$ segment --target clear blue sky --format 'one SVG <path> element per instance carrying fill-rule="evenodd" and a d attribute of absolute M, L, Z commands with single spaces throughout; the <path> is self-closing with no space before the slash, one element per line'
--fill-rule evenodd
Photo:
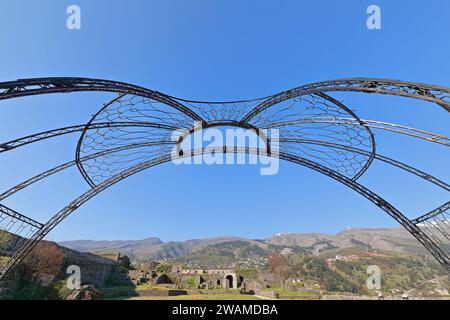
<path fill-rule="evenodd" d="M 260 97 L 310 82 L 345 77 L 375 77 L 392 78 L 450 86 L 450 18 L 450 2 L 446 0 L 414 1 L 399 0 L 295 1 L 138 1 L 47 0 L 37 1 L 0 1 L 0 82 L 20 78 L 52 76 L 81 76 L 119 80 L 144 86 L 183 98 L 206 100 L 227 100 Z M 257 166 L 200 166 L 179 167 L 169 164 L 148 170 L 117 185 L 88 202 L 54 230 L 47 238 L 57 240 L 82 239 L 137 239 L 156 235 L 165 240 L 177 240 L 224 235 L 231 235 L 259 238 L 278 232 L 336 232 L 348 226 L 384 227 L 397 225 L 379 209 L 354 192 L 319 174 L 292 164 L 283 163 L 277 176 L 260 176 Z M 0 141 L 51 128 L 86 122 L 99 106 L 111 98 L 111 94 L 88 93 L 24 98 L 0 102 Z M 357 111 L 361 118 L 396 122 L 449 135 L 449 114 L 433 105 L 404 99 L 356 94 L 335 94 Z M 448 200 L 448 194 L 435 187 L 382 165 L 375 165 L 361 180 L 410 216 L 421 214 Z M 73 159 L 77 134 L 0 155 L 0 186 L 3 190 L 28 177 L 60 163 Z M 87 187 L 74 168 L 9 199 L 6 204 L 43 222 Z M 380 152 L 424 169 L 446 181 L 450 181 L 449 154 L 445 147 L 379 133 L 378 138 Z M 371 31 L 366 28 L 366 8 L 373 3 L 382 8 L 382 30 Z M 82 29 L 70 31 L 66 27 L 66 7 L 71 4 L 80 5 L 82 12 Z"/>

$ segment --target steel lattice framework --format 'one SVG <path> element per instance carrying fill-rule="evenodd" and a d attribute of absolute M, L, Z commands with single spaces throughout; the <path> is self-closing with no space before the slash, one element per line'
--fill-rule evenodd
<path fill-rule="evenodd" d="M 450 138 L 440 134 L 387 122 L 360 119 L 352 110 L 328 94 L 336 91 L 374 93 L 411 98 L 433 103 L 450 113 L 450 88 L 395 80 L 362 78 L 342 79 L 305 85 L 270 96 L 253 100 L 224 102 L 206 102 L 185 100 L 134 85 L 115 81 L 84 78 L 37 78 L 0 83 L 0 100 L 43 94 L 94 91 L 119 93 L 116 97 L 102 107 L 87 123 L 49 130 L 0 143 L 0 153 L 8 152 L 26 145 L 76 132 L 80 135 L 73 160 L 43 172 L 16 185 L 0 194 L 0 202 L 28 187 L 63 170 L 76 166 L 90 187 L 86 192 L 68 204 L 45 223 L 39 222 L 0 203 L 0 254 L 11 257 L 6 263 L 0 266 L 0 280 L 16 266 L 52 229 L 84 203 L 109 187 L 132 175 L 146 169 L 172 160 L 214 153 L 218 148 L 207 147 L 188 149 L 182 147 L 182 141 L 200 127 L 229 126 L 251 129 L 265 141 L 265 148 L 222 146 L 220 150 L 224 153 L 262 154 L 279 158 L 317 171 L 347 186 L 371 201 L 399 223 L 427 249 L 443 267 L 450 271 L 450 201 L 423 215 L 410 219 L 384 199 L 361 184 L 358 179 L 370 168 L 373 161 L 380 161 L 412 174 L 450 193 L 449 184 L 419 169 L 378 153 L 372 129 L 404 135 L 440 145 L 444 148 L 450 146 Z M 273 142 L 262 131 L 274 128 L 279 129 L 280 135 L 277 147 L 272 149 Z M 178 139 L 173 139 L 174 132 L 179 135 Z"/>

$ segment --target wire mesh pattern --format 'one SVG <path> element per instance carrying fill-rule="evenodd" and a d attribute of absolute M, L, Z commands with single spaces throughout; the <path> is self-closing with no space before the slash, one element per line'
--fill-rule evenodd
<path fill-rule="evenodd" d="M 8 257 L 13 256 L 18 249 L 27 242 L 30 237 L 42 228 L 41 224 L 18 213 L 0 204 L 0 269 L 4 267 L 9 260 L 1 257 Z"/>
<path fill-rule="evenodd" d="M 420 229 L 432 239 L 435 243 L 439 245 L 448 256 L 450 256 L 450 201 L 441 208 L 429 216 L 424 220 L 416 224 Z"/>
<path fill-rule="evenodd" d="M 144 121 L 179 128 L 190 128 L 192 125 L 192 118 L 180 111 L 162 102 L 149 98 L 133 95 L 125 95 L 105 106 L 95 117 L 95 122 L 113 122 L 126 121 L 139 122 Z"/>
<path fill-rule="evenodd" d="M 450 112 L 450 89 L 445 87 L 386 79 L 355 78 L 334 80 L 308 84 L 267 97 L 248 101 L 214 102 L 190 101 L 169 96 L 162 93 L 134 85 L 116 81 L 84 78 L 38 78 L 0 83 L 0 100 L 33 95 L 82 91 L 114 92 L 120 94 L 101 108 L 87 123 L 49 130 L 8 141 L 0 144 L 0 153 L 9 152 L 22 146 L 68 134 L 80 133 L 74 160 L 49 169 L 14 186 L 0 194 L 0 202 L 14 194 L 67 168 L 77 166 L 90 188 L 59 211 L 48 222 L 40 223 L 0 203 L 0 279 L 20 262 L 53 228 L 84 203 L 110 186 L 130 176 L 153 166 L 170 161 L 174 156 L 180 158 L 215 152 L 218 148 L 203 148 L 173 154 L 185 136 L 192 133 L 197 127 L 232 126 L 254 130 L 258 134 L 264 130 L 279 129 L 279 140 L 273 141 L 267 138 L 266 147 L 277 146 L 278 153 L 269 155 L 304 166 L 327 176 L 349 187 L 372 202 L 394 219 L 416 238 L 444 268 L 450 271 L 450 202 L 414 219 L 409 219 L 384 199 L 360 184 L 359 179 L 369 168 L 374 160 L 381 161 L 429 182 L 450 193 L 449 184 L 424 171 L 378 153 L 372 129 L 403 135 L 437 144 L 444 148 L 450 146 L 450 138 L 440 134 L 381 121 L 359 119 L 353 110 L 327 94 L 336 91 L 374 93 L 412 98 L 435 104 Z M 228 148 L 224 145 L 223 152 L 260 154 L 260 150 L 243 146 Z"/>
<path fill-rule="evenodd" d="M 365 169 L 371 158 L 370 156 L 352 152 L 350 148 L 346 150 L 328 145 L 306 144 L 301 142 L 308 141 L 328 142 L 348 147 L 355 147 L 370 152 L 374 149 L 373 137 L 369 129 L 356 121 L 342 122 L 334 121 L 335 119 L 351 117 L 350 120 L 357 120 L 347 111 L 341 107 L 321 97 L 314 95 L 306 95 L 283 101 L 265 109 L 250 120 L 251 124 L 262 129 L 271 128 L 276 128 L 280 130 L 280 151 L 310 159 L 349 177 L 357 177 L 360 172 Z"/>
<path fill-rule="evenodd" d="M 264 100 L 262 99 L 257 99 L 253 100 L 244 101 L 228 102 L 196 102 L 184 101 L 182 100 L 185 105 L 202 117 L 205 121 L 210 122 L 220 122 L 224 121 L 231 122 L 235 121 L 236 122 L 240 121 L 244 116 L 258 105 Z"/>
<path fill-rule="evenodd" d="M 138 143 L 130 149 L 120 151 L 112 153 L 81 162 L 84 169 L 93 183 L 97 184 L 133 166 L 151 159 L 155 159 L 162 156 L 162 155 L 169 154 L 174 144 L 165 144 L 150 145 L 150 143 Z M 97 150 L 103 150 L 100 148 L 108 146 L 104 143 L 97 144 Z"/>
<path fill-rule="evenodd" d="M 131 96 L 124 96 L 106 107 L 94 117 L 93 121 L 88 125 L 80 142 L 79 158 L 84 157 L 91 153 L 127 145 L 133 143 L 137 147 L 124 150 L 86 161 L 80 161 L 80 166 L 90 182 L 95 185 L 119 172 L 142 162 L 170 153 L 173 147 L 169 142 L 177 142 L 177 137 L 172 137 L 173 134 L 193 127 L 195 123 L 184 114 L 160 103 L 146 98 Z M 248 123 L 253 127 L 263 129 L 278 129 L 280 141 L 278 147 L 280 151 L 310 159 L 349 177 L 355 178 L 367 168 L 372 155 L 367 155 L 329 146 L 306 144 L 301 143 L 302 140 L 329 142 L 349 147 L 357 147 L 371 153 L 374 148 L 370 129 L 359 123 L 347 110 L 317 95 L 305 95 L 277 103 L 260 113 Z M 186 102 L 186 105 L 203 118 L 207 124 L 212 123 L 237 124 L 239 120 L 263 101 L 261 100 L 224 103 L 202 103 Z M 122 123 L 136 123 L 136 127 L 114 127 L 90 128 L 97 123 Z M 178 129 L 171 132 L 168 128 L 140 127 L 140 125 L 148 123 L 168 125 Z M 332 120 L 346 117 L 357 121 L 336 122 Z M 152 142 L 156 143 L 149 148 L 148 144 Z M 328 122 L 321 122 L 326 118 Z"/>
<path fill-rule="evenodd" d="M 163 103 L 148 98 L 130 95 L 126 95 L 106 105 L 92 120 L 85 129 L 79 143 L 79 149 L 77 153 L 80 167 L 90 183 L 95 185 L 120 172 L 139 163 L 165 155 L 169 154 L 175 143 L 171 138 L 174 130 L 188 129 L 192 126 L 193 120 L 185 114 Z M 95 128 L 96 123 L 130 123 L 135 125 L 121 127 L 117 126 Z M 106 150 L 117 150 L 113 152 L 94 157 L 88 155 L 104 152 Z"/>

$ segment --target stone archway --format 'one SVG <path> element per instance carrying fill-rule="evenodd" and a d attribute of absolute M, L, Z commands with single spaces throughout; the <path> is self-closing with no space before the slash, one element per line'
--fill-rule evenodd
<path fill-rule="evenodd" d="M 162 274 L 162 275 L 156 278 L 156 284 L 173 284 L 173 282 L 167 274 Z"/>
<path fill-rule="evenodd" d="M 224 284 L 226 289 L 231 289 L 236 288 L 236 277 L 230 274 L 225 277 L 225 281 Z"/>
<path fill-rule="evenodd" d="M 244 277 L 243 276 L 239 276 L 238 278 L 237 287 L 242 287 L 244 285 L 245 281 Z"/>

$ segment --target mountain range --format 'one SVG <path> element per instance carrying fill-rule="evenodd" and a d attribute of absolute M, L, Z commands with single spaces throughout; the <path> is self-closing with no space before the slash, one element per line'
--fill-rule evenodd
<path fill-rule="evenodd" d="M 158 260 L 176 258 L 211 245 L 240 239 L 235 237 L 220 237 L 205 239 L 195 239 L 184 241 L 176 241 L 164 242 L 155 236 L 140 240 L 125 240 L 103 241 L 83 240 L 60 242 L 59 244 L 65 247 L 75 250 L 83 252 L 104 253 L 119 252 L 128 256 L 135 260 L 141 261 L 150 260 Z"/>
<path fill-rule="evenodd" d="M 246 258 L 266 255 L 270 252 L 303 252 L 310 255 L 318 255 L 327 251 L 355 247 L 370 250 L 377 250 L 413 254 L 422 254 L 427 255 L 427 251 L 407 232 L 399 228 L 383 229 L 349 228 L 336 234 L 306 233 L 279 233 L 265 239 L 250 239 L 228 236 L 203 239 L 195 239 L 183 241 L 174 241 L 164 242 L 155 236 L 140 240 L 124 240 L 104 241 L 82 240 L 60 242 L 59 244 L 74 250 L 85 252 L 103 253 L 120 252 L 129 256 L 136 261 L 160 260 L 196 256 L 197 258 L 201 255 L 212 256 L 227 256 L 231 254 L 236 258 Z"/>

